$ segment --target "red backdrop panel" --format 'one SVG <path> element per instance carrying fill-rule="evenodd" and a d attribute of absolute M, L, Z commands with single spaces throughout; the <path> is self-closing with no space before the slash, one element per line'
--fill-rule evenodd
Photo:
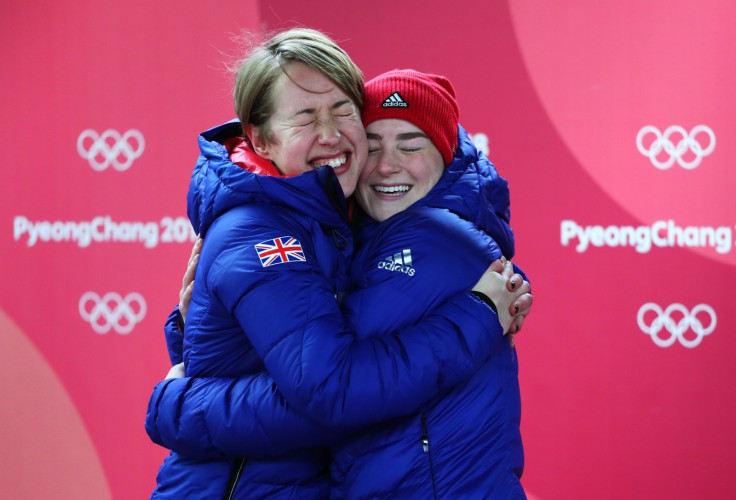
<path fill-rule="evenodd" d="M 4 368 L 15 367 L 5 378 L 0 427 L 15 431 L 2 437 L 1 498 L 147 498 L 155 485 L 155 475 L 166 451 L 150 443 L 142 426 L 152 385 L 166 373 L 168 360 L 162 337 L 162 321 L 178 300 L 177 288 L 191 247 L 185 202 L 188 179 L 198 152 L 196 138 L 201 129 L 233 117 L 230 80 L 223 65 L 236 48 L 230 37 L 244 28 L 259 28 L 256 2 L 217 2 L 206 9 L 192 2 L 96 2 L 84 0 L 77 2 L 32 1 L 5 7 L 0 24 L 2 31 L 2 147 L 4 159 L 0 220 L 4 229 L 0 310 L 7 319 L 0 328 Z M 76 494 L 60 487 L 57 494 L 43 495 L 40 477 L 64 478 L 77 486 Z"/>
<path fill-rule="evenodd" d="M 736 391 L 733 384 L 734 320 L 729 311 L 736 276 L 734 174 L 727 159 L 732 157 L 736 42 L 728 24 L 736 7 L 727 1 L 625 1 L 612 4 L 574 0 L 556 2 L 467 0 L 459 4 L 414 0 L 350 3 L 338 8 L 328 0 L 215 1 L 208 4 L 134 1 L 123 4 L 28 2 L 5 8 L 2 18 L 2 145 L 5 161 L 0 212 L 4 233 L 0 309 L 1 367 L 6 382 L 0 412 L 1 444 L 0 493 L 9 499 L 56 491 L 66 498 L 146 498 L 165 451 L 149 443 L 142 424 L 150 389 L 169 369 L 160 325 L 177 299 L 178 284 L 192 243 L 185 215 L 185 195 L 199 131 L 232 117 L 231 78 L 223 66 L 241 51 L 231 37 L 244 28 L 265 31 L 302 24 L 329 32 L 350 53 L 369 78 L 391 68 L 413 68 L 447 75 L 457 88 L 462 122 L 510 182 L 518 262 L 531 277 L 536 302 L 517 343 L 520 354 L 526 467 L 523 482 L 531 499 L 724 498 L 736 495 L 729 473 L 736 460 Z"/>

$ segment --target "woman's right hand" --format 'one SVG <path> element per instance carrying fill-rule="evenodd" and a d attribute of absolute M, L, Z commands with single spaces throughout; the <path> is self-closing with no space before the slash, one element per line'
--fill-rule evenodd
<path fill-rule="evenodd" d="M 511 262 L 504 259 L 500 259 L 493 262 L 473 288 L 472 290 L 485 294 L 493 302 L 496 307 L 499 320 L 503 328 L 504 334 L 508 333 L 515 319 L 512 310 L 512 304 L 526 294 L 530 300 L 530 284 L 519 274 L 515 273 Z M 517 321 L 514 333 L 518 332 L 519 321 Z"/>
<path fill-rule="evenodd" d="M 198 238 L 193 247 L 188 263 L 187 268 L 182 280 L 182 287 L 180 291 L 179 311 L 183 321 L 185 320 L 192 294 L 194 283 L 194 279 L 199 256 L 203 242 L 203 238 Z"/>

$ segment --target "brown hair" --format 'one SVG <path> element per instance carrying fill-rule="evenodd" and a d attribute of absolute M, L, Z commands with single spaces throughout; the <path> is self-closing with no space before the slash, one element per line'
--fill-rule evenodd
<path fill-rule="evenodd" d="M 362 73 L 345 51 L 326 35 L 316 30 L 304 28 L 295 28 L 277 34 L 254 49 L 251 53 L 241 64 L 236 76 L 234 94 L 235 111 L 244 129 L 246 125 L 250 124 L 258 128 L 265 141 L 271 141 L 271 131 L 267 123 L 274 110 L 273 95 L 274 85 L 281 74 L 288 74 L 286 70 L 290 64 L 299 61 L 321 72 L 330 79 L 361 109 L 364 103 L 363 96 L 364 77 Z"/>

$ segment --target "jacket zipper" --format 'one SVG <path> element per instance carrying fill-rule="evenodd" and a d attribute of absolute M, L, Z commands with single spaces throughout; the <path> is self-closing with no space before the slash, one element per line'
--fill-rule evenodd
<path fill-rule="evenodd" d="M 246 463 L 246 459 L 244 458 L 233 463 L 233 467 L 225 489 L 225 492 L 223 496 L 223 500 L 230 500 L 234 497 L 234 493 L 239 481 Z"/>
<path fill-rule="evenodd" d="M 437 491 L 436 482 L 431 455 L 429 442 L 427 429 L 426 418 L 422 413 L 421 418 L 422 432 L 421 441 L 423 452 L 427 454 L 430 469 L 430 473 L 434 497 L 435 500 L 439 499 L 438 498 Z"/>

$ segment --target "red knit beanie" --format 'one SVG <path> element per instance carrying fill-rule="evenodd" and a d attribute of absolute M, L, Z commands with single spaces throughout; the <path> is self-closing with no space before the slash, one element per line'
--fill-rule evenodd
<path fill-rule="evenodd" d="M 442 76 L 424 73 L 408 69 L 406 70 L 392 70 L 374 78 L 365 84 L 365 105 L 362 115 L 364 127 L 379 119 L 401 119 L 412 123 L 425 132 L 440 152 L 447 166 L 452 160 L 458 141 L 459 110 L 455 98 L 455 91 L 449 80 Z"/>

